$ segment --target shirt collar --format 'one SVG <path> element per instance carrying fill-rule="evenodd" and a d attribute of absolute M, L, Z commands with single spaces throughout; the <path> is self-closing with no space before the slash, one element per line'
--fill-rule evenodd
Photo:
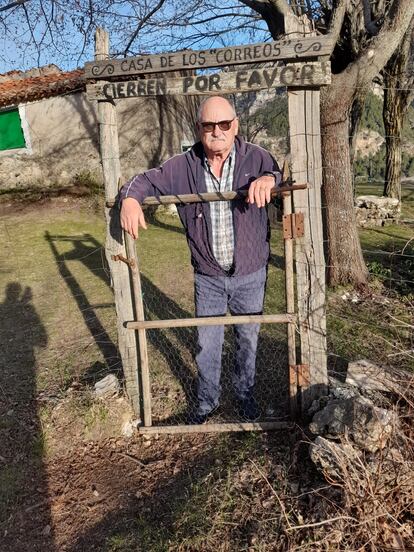
<path fill-rule="evenodd" d="M 236 150 L 235 143 L 233 143 L 232 149 L 231 149 L 229 154 L 225 160 L 224 164 L 225 163 L 230 162 L 232 163 L 234 159 L 236 152 Z M 203 158 L 204 166 L 206 167 L 210 167 L 210 164 L 203 148 Z"/>

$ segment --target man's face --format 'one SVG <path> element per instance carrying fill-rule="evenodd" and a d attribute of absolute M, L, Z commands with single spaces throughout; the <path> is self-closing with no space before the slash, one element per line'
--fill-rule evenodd
<path fill-rule="evenodd" d="M 214 97 L 206 101 L 203 107 L 198 124 L 198 129 L 200 138 L 207 156 L 212 156 L 216 154 L 226 155 L 233 147 L 235 137 L 238 131 L 238 121 L 231 106 L 224 98 Z M 212 130 L 203 128 L 202 123 L 216 123 L 226 121 L 231 121 L 229 130 L 223 130 L 216 124 Z"/>

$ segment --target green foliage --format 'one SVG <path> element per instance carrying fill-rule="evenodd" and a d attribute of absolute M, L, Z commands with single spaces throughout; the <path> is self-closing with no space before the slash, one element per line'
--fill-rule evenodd
<path fill-rule="evenodd" d="M 369 273 L 373 275 L 373 276 L 377 276 L 381 278 L 389 278 L 392 271 L 388 268 L 384 267 L 382 263 L 378 261 L 374 260 L 374 261 L 369 262 L 368 261 L 367 266 Z"/>
<path fill-rule="evenodd" d="M 385 135 L 382 112 L 383 108 L 383 102 L 381 98 L 372 93 L 370 93 L 367 97 L 364 108 L 362 114 L 360 124 L 360 129 L 369 129 L 377 132 L 383 136 Z"/>
<path fill-rule="evenodd" d="M 354 174 L 356 178 L 362 176 L 367 177 L 368 180 L 383 180 L 385 173 L 385 154 L 386 152 L 385 145 L 382 145 L 380 149 L 373 155 L 370 155 L 364 158 L 360 157 L 356 158 L 354 162 Z"/>
<path fill-rule="evenodd" d="M 368 181 L 373 180 L 383 180 L 385 176 L 386 156 L 386 148 L 384 143 L 379 150 L 373 155 L 362 158 L 357 158 L 354 162 L 354 174 L 357 178 L 362 176 L 367 177 Z M 414 158 L 413 158 L 405 152 L 402 152 L 402 158 L 401 171 L 403 176 L 414 176 Z"/>
<path fill-rule="evenodd" d="M 84 188 L 92 193 L 98 193 L 102 192 L 103 188 L 102 184 L 99 180 L 96 174 L 89 170 L 85 169 L 78 172 L 74 175 L 73 182 L 73 186 L 80 188 Z"/>
<path fill-rule="evenodd" d="M 358 156 L 354 162 L 354 168 L 355 176 L 365 176 L 370 180 L 383 180 L 385 173 L 386 148 L 384 143 L 379 150 L 374 154 L 363 158 Z M 383 106 L 383 102 L 381 98 L 370 92 L 367 98 L 361 118 L 360 129 L 366 129 L 378 132 L 381 136 L 385 136 L 382 112 Z M 411 104 L 404 122 L 402 133 L 402 140 L 408 142 L 414 142 L 414 105 Z M 402 164 L 401 171 L 403 176 L 414 176 L 414 159 L 406 153 L 402 151 Z"/>
<path fill-rule="evenodd" d="M 264 125 L 269 136 L 280 137 L 287 136 L 289 127 L 288 118 L 288 112 L 287 95 L 277 95 L 271 102 L 257 111 L 256 115 L 260 123 Z"/>
<path fill-rule="evenodd" d="M 409 108 L 403 124 L 402 135 L 403 140 L 414 142 L 414 103 L 412 103 Z"/>
<path fill-rule="evenodd" d="M 286 137 L 288 134 L 289 123 L 288 122 L 288 107 L 286 94 L 278 94 L 271 101 L 267 102 L 252 115 L 247 118 L 242 117 L 241 124 L 241 133 L 246 136 L 250 136 L 254 129 L 261 129 L 266 130 L 268 136 L 275 137 Z"/>
<path fill-rule="evenodd" d="M 410 155 L 405 152 L 402 152 L 402 173 L 406 176 L 414 176 L 414 158 Z M 414 142 L 414 137 L 413 140 Z"/>

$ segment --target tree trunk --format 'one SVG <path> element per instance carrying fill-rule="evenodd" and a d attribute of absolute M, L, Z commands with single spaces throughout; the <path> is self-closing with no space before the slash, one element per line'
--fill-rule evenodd
<path fill-rule="evenodd" d="M 401 102 L 401 94 L 397 89 L 395 83 L 389 81 L 396 80 L 395 75 L 387 75 L 385 82 L 384 100 L 383 115 L 385 131 L 386 155 L 386 163 L 384 189 L 383 195 L 391 198 L 395 198 L 401 201 L 401 162 L 402 158 L 401 145 L 401 136 L 403 120 L 406 111 Z"/>
<path fill-rule="evenodd" d="M 385 66 L 384 73 L 384 94 L 383 117 L 386 140 L 386 164 L 384 188 L 384 196 L 401 200 L 401 162 L 402 158 L 401 143 L 402 131 L 404 119 L 413 96 L 412 88 L 414 81 L 413 69 L 414 65 L 414 19 L 408 29 L 400 46 Z"/>
<path fill-rule="evenodd" d="M 336 94 L 324 94 L 324 100 L 321 105 L 322 158 L 324 170 L 323 193 L 325 223 L 327 243 L 327 261 L 328 281 L 330 285 L 336 285 L 352 283 L 357 286 L 365 286 L 368 279 L 368 272 L 362 254 L 356 221 L 353 192 L 351 184 L 352 176 L 349 142 L 349 115 L 352 103 L 352 95 L 348 92 L 340 93 L 340 86 L 336 86 Z"/>
<path fill-rule="evenodd" d="M 357 95 L 353 102 L 351 109 L 350 116 L 349 137 L 350 159 L 351 172 L 352 182 L 352 188 L 354 199 L 356 195 L 356 189 L 354 176 L 353 172 L 353 168 L 356 154 L 356 148 L 358 132 L 360 125 L 362 115 L 365 104 L 367 93 L 363 88 Z"/>

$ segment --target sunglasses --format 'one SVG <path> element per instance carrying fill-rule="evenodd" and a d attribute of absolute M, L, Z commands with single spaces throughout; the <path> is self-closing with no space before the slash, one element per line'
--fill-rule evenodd
<path fill-rule="evenodd" d="M 228 131 L 229 130 L 234 119 L 230 120 L 226 120 L 217 122 L 201 122 L 199 123 L 202 127 L 205 132 L 213 132 L 216 126 L 218 126 L 220 130 L 224 131 Z"/>

